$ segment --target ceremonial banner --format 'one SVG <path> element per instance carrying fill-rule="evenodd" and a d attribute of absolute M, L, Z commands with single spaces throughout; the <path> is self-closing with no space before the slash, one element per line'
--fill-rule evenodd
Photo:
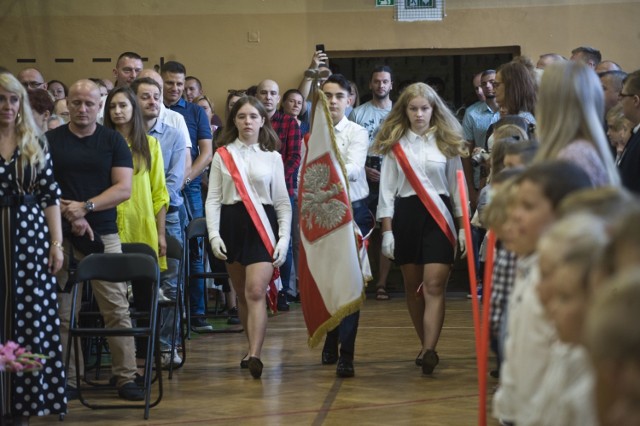
<path fill-rule="evenodd" d="M 346 174 L 337 146 L 325 95 L 319 90 L 313 117 L 313 123 L 300 172 L 299 199 L 299 215 L 301 244 L 299 258 L 299 284 L 303 312 L 309 335 L 308 343 L 312 347 L 316 346 L 325 334 L 337 326 L 344 317 L 360 309 L 364 296 L 364 280 L 358 253 L 356 225 L 351 211 Z"/>

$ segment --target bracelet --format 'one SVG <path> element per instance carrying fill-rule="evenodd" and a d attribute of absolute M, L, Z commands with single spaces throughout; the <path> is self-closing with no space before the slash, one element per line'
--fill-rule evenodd
<path fill-rule="evenodd" d="M 63 247 L 61 242 L 56 240 L 53 240 L 51 243 L 51 245 L 57 247 L 61 250 L 63 250 Z"/>

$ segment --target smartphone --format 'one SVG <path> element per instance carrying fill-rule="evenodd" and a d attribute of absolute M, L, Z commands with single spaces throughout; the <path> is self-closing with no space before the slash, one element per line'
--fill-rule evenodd
<path fill-rule="evenodd" d="M 316 44 L 315 49 L 317 51 L 322 51 L 323 53 L 325 52 L 325 48 L 324 44 Z M 326 63 L 325 62 L 321 62 L 320 65 L 326 65 Z"/>

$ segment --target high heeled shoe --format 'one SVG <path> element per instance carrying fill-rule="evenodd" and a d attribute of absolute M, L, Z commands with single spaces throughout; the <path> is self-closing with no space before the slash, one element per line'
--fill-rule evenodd
<path fill-rule="evenodd" d="M 259 358 L 255 357 L 250 357 L 248 361 L 248 367 L 253 378 L 257 379 L 261 377 L 262 372 L 263 368 L 263 364 Z"/>
<path fill-rule="evenodd" d="M 241 369 L 245 369 L 249 368 L 248 359 L 244 359 L 248 356 L 248 352 L 247 354 L 245 354 L 241 360 L 240 365 Z"/>
<path fill-rule="evenodd" d="M 423 374 L 428 375 L 432 374 L 435 368 L 439 362 L 439 358 L 437 352 L 433 350 L 429 349 L 424 353 L 422 361 L 422 370 Z"/>
<path fill-rule="evenodd" d="M 421 366 L 423 365 L 423 354 L 421 351 L 417 356 L 415 360 L 415 365 L 420 367 Z"/>

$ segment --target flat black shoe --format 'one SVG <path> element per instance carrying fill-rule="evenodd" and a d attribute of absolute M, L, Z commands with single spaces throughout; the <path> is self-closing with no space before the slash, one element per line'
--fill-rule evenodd
<path fill-rule="evenodd" d="M 253 378 L 257 379 L 261 377 L 262 372 L 263 368 L 263 364 L 259 358 L 255 357 L 250 357 L 248 361 L 248 367 Z"/>
<path fill-rule="evenodd" d="M 286 312 L 290 310 L 290 307 L 287 301 L 287 294 L 281 291 L 278 293 L 277 300 L 277 307 L 278 311 Z"/>
<path fill-rule="evenodd" d="M 143 388 L 145 384 L 145 380 L 144 376 L 136 372 L 134 380 L 135 384 Z M 109 385 L 115 387 L 117 383 L 117 378 L 116 376 L 112 376 L 109 380 Z"/>
<path fill-rule="evenodd" d="M 338 362 L 336 372 L 337 377 L 346 378 L 353 377 L 355 374 L 353 364 L 353 362 L 341 358 Z"/>
<path fill-rule="evenodd" d="M 434 350 L 427 350 L 423 356 L 422 361 L 422 370 L 423 374 L 428 375 L 432 374 L 435 368 L 439 362 L 439 358 L 437 354 Z"/>
<path fill-rule="evenodd" d="M 130 401 L 140 401 L 144 400 L 145 396 L 144 392 L 136 383 L 132 382 L 128 382 L 118 389 L 118 394 L 120 398 Z"/>
<path fill-rule="evenodd" d="M 248 365 L 249 359 L 245 359 L 248 355 L 249 354 L 245 354 L 245 355 L 242 359 L 240 363 L 240 367 L 243 369 L 245 369 L 249 368 L 249 363 Z"/>
<path fill-rule="evenodd" d="M 321 363 L 324 365 L 331 365 L 336 364 L 338 360 L 338 356 L 337 353 L 333 353 L 328 351 L 323 350 L 322 354 Z"/>

